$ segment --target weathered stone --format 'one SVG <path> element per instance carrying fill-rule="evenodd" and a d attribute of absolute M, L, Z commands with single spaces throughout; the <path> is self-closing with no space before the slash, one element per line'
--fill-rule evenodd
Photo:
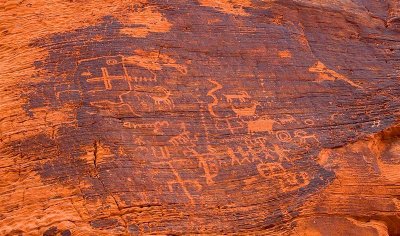
<path fill-rule="evenodd" d="M 400 235 L 400 65 L 400 5 L 397 0 L 334 0 L 282 0 L 158 1 L 146 0 L 94 1 L 37 0 L 17 1 L 7 0 L 0 3 L 0 168 L 0 235 L 107 235 L 166 234 L 233 234 L 300 235 Z"/>

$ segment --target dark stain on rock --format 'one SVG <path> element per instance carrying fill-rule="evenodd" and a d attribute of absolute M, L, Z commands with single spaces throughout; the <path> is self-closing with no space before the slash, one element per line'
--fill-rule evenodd
<path fill-rule="evenodd" d="M 104 229 L 113 228 L 117 226 L 118 224 L 118 220 L 114 219 L 97 219 L 99 220 L 95 220 L 90 223 L 93 228 L 97 228 Z"/>
<path fill-rule="evenodd" d="M 43 235 L 44 236 L 56 236 L 57 232 L 58 232 L 58 228 L 54 226 L 52 227 L 51 227 L 44 232 Z"/>
<path fill-rule="evenodd" d="M 71 236 L 72 234 L 70 230 L 69 229 L 65 229 L 67 230 L 63 230 L 61 233 L 61 236 Z"/>

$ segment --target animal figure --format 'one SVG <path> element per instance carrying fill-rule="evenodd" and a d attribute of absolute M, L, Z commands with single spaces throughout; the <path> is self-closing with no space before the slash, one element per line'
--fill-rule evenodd
<path fill-rule="evenodd" d="M 278 122 L 274 120 L 270 119 L 266 117 L 262 117 L 258 119 L 253 121 L 249 121 L 248 124 L 248 129 L 249 133 L 266 132 L 267 132 L 270 134 L 274 133 L 273 132 L 273 125 Z"/>
<path fill-rule="evenodd" d="M 355 83 L 343 75 L 338 73 L 337 72 L 326 67 L 321 61 L 317 61 L 313 66 L 309 68 L 309 72 L 320 74 L 319 75 L 318 81 L 316 82 L 341 80 L 349 84 L 354 87 L 361 89 L 363 89 L 361 86 Z"/>
<path fill-rule="evenodd" d="M 155 94 L 157 95 L 150 96 L 154 101 L 157 105 L 165 104 L 170 107 L 173 106 L 173 103 L 170 97 L 172 94 L 170 91 L 160 86 L 157 86 L 153 88 L 156 90 L 154 91 L 159 92 Z M 158 95 L 159 94 L 161 95 Z"/>
<path fill-rule="evenodd" d="M 159 86 L 151 87 L 139 86 L 135 86 L 135 90 L 138 92 L 143 92 L 150 93 L 148 96 L 153 100 L 156 105 L 166 105 L 170 108 L 174 107 L 173 106 L 173 102 L 170 97 L 171 97 L 172 93 L 167 89 L 163 87 Z"/>

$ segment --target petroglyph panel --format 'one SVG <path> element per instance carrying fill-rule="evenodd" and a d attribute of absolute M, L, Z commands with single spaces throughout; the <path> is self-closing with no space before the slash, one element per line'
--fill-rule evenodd
<path fill-rule="evenodd" d="M 11 227 L 0 227 L 0 234 L 6 234 L 19 227 L 24 234 L 38 233 L 56 234 L 68 228 L 88 234 L 219 234 L 232 233 L 257 234 L 287 234 L 300 227 L 299 218 L 315 213 L 349 215 L 346 210 L 335 208 L 333 194 L 339 192 L 340 180 L 354 185 L 337 165 L 348 167 L 344 159 L 326 151 L 370 136 L 392 126 L 398 118 L 399 88 L 396 43 L 396 5 L 389 4 L 391 18 L 386 24 L 373 20 L 374 26 L 367 26 L 367 19 L 378 19 L 356 3 L 311 3 L 301 0 L 286 4 L 275 1 L 189 1 L 141 1 L 113 3 L 116 9 L 89 1 L 90 9 L 85 8 L 85 17 L 72 13 L 84 22 L 88 11 L 96 15 L 88 24 L 73 22 L 76 26 L 62 30 L 48 29 L 42 36 L 40 28 L 24 47 L 45 52 L 29 63 L 33 75 L 19 77 L 16 73 L 1 78 L 19 78 L 23 82 L 8 85 L 9 80 L 0 80 L 0 95 L 5 97 L 6 105 L 1 105 L 0 125 L 1 154 L 5 156 L 0 170 L 8 180 L 0 186 L 5 193 L 0 202 L 13 202 L 0 208 L 0 223 Z M 370 175 L 386 179 L 394 185 L 398 168 L 384 157 L 396 157 L 397 143 L 385 140 L 385 146 L 370 142 L 369 148 L 380 155 L 376 162 L 357 145 L 343 151 L 352 156 L 360 152 Z M 17 226 L 12 215 L 20 216 L 32 206 L 32 217 L 38 225 Z M 81 2 L 63 3 L 56 1 L 64 11 L 70 7 L 82 14 Z M 317 207 L 321 191 L 332 208 L 322 209 Z M 48 203 L 47 198 L 60 203 L 64 211 Z M 40 200 L 35 200 L 30 189 L 37 187 Z M 94 9 L 108 9 L 108 13 L 100 14 Z M 373 11 L 382 7 L 373 5 L 367 7 Z M 47 200 L 45 204 L 38 209 L 36 203 Z M 396 198 L 388 206 L 398 207 Z M 348 197 L 347 201 L 354 205 L 355 200 Z M 379 34 L 385 35 L 388 39 L 377 38 Z M 358 14 L 349 14 L 350 7 Z M 57 212 L 67 212 L 62 218 Z M 391 190 L 392 198 L 398 190 Z"/>

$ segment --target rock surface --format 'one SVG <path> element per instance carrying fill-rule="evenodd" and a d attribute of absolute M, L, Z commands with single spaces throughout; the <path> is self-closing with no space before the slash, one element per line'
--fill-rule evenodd
<path fill-rule="evenodd" d="M 166 234 L 347 235 L 400 235 L 400 3 L 396 0 L 171 0 L 167 1 L 137 0 L 51 0 L 4 0 L 0 5 L 0 235 L 111 235 Z"/>

